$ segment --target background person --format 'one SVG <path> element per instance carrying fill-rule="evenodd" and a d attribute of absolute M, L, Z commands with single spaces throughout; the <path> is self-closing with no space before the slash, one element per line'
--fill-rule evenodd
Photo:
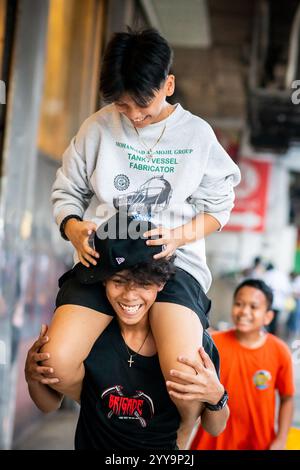
<path fill-rule="evenodd" d="M 292 293 L 292 297 L 294 301 L 294 306 L 293 304 L 286 323 L 287 337 L 289 341 L 290 341 L 296 338 L 300 331 L 300 275 L 294 272 L 290 274 L 290 278 Z"/>
<path fill-rule="evenodd" d="M 265 327 L 272 321 L 273 316 L 272 305 L 273 295 L 271 290 L 262 280 L 249 280 L 243 282 L 237 287 L 234 293 L 232 312 L 233 328 L 227 331 L 213 333 L 213 338 L 219 351 L 221 359 L 221 381 L 229 395 L 230 416 L 225 430 L 217 437 L 210 436 L 200 427 L 191 447 L 193 449 L 227 450 L 280 450 L 285 448 L 288 431 L 292 421 L 294 388 L 292 360 L 288 347 L 278 338 L 265 331 Z M 277 428 L 275 432 L 275 391 L 279 394 L 280 401 L 278 415 Z"/>
<path fill-rule="evenodd" d="M 267 285 L 272 289 L 273 293 L 273 302 L 272 309 L 274 313 L 273 319 L 267 328 L 270 333 L 278 335 L 279 333 L 279 325 L 281 318 L 282 314 L 286 311 L 286 302 L 290 297 L 292 293 L 292 286 L 289 277 L 286 273 L 275 267 L 272 263 L 268 263 L 266 267 L 266 271 L 262 278 Z"/>

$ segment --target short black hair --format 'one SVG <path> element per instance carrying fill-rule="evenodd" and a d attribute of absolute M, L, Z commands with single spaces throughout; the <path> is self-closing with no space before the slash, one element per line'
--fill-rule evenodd
<path fill-rule="evenodd" d="M 169 74 L 173 59 L 173 52 L 167 41 L 160 35 L 158 31 L 152 28 L 138 31 L 134 31 L 129 28 L 127 32 L 118 32 L 113 35 L 106 48 L 103 59 L 100 77 L 100 90 L 105 101 L 111 103 L 118 100 L 124 93 L 128 93 L 135 102 L 141 106 L 145 106 L 153 99 L 155 92 L 159 90 Z"/>
<path fill-rule="evenodd" d="M 273 299 L 273 292 L 271 288 L 263 281 L 259 279 L 246 279 L 237 286 L 234 292 L 233 296 L 234 300 L 236 296 L 240 289 L 244 287 L 251 287 L 260 290 L 265 296 L 267 303 L 267 308 L 269 311 L 272 307 Z"/>
<path fill-rule="evenodd" d="M 137 264 L 126 270 L 125 277 L 122 273 L 122 277 L 128 282 L 133 282 L 139 285 L 145 285 L 154 284 L 159 285 L 165 283 L 174 275 L 175 271 L 175 267 L 174 263 L 175 255 L 169 258 L 153 259 L 150 262 Z M 120 273 L 116 273 L 112 276 L 107 277 L 104 281 L 107 281 Z"/>

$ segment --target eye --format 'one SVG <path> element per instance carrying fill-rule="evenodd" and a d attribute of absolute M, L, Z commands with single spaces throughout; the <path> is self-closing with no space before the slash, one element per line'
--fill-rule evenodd
<path fill-rule="evenodd" d="M 121 279 L 113 279 L 113 282 L 117 285 L 122 285 L 126 282 Z"/>
<path fill-rule="evenodd" d="M 144 283 L 146 284 L 141 284 L 141 287 L 144 289 L 149 290 L 150 289 L 152 285 L 149 283 Z"/>

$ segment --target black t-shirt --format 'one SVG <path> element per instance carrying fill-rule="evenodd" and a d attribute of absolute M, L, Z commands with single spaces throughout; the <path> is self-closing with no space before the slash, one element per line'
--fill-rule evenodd
<path fill-rule="evenodd" d="M 217 373 L 219 380 L 220 378 L 220 359 L 218 350 L 212 338 L 206 330 L 204 330 L 203 333 L 203 347 L 205 351 L 210 357 L 213 363 Z"/>
<path fill-rule="evenodd" d="M 132 368 L 128 363 L 129 356 L 117 322 L 115 318 L 95 343 L 85 363 L 85 375 L 81 398 L 81 409 L 75 437 L 75 449 L 86 449 L 122 450 L 133 449 L 175 449 L 180 417 L 178 412 L 167 392 L 164 378 L 161 371 L 157 354 L 150 357 L 139 355 L 134 356 Z"/>

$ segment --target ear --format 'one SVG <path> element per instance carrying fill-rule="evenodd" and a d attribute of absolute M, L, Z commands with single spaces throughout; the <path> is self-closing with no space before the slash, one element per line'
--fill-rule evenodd
<path fill-rule="evenodd" d="M 169 74 L 167 78 L 165 84 L 165 90 L 166 96 L 172 96 L 175 90 L 175 77 L 173 74 Z"/>
<path fill-rule="evenodd" d="M 165 285 L 165 283 L 163 283 L 159 285 L 158 288 L 158 292 L 161 292 L 163 289 Z"/>
<path fill-rule="evenodd" d="M 270 324 L 274 317 L 274 313 L 273 310 L 268 310 L 265 315 L 264 321 L 264 325 L 266 326 Z"/>

